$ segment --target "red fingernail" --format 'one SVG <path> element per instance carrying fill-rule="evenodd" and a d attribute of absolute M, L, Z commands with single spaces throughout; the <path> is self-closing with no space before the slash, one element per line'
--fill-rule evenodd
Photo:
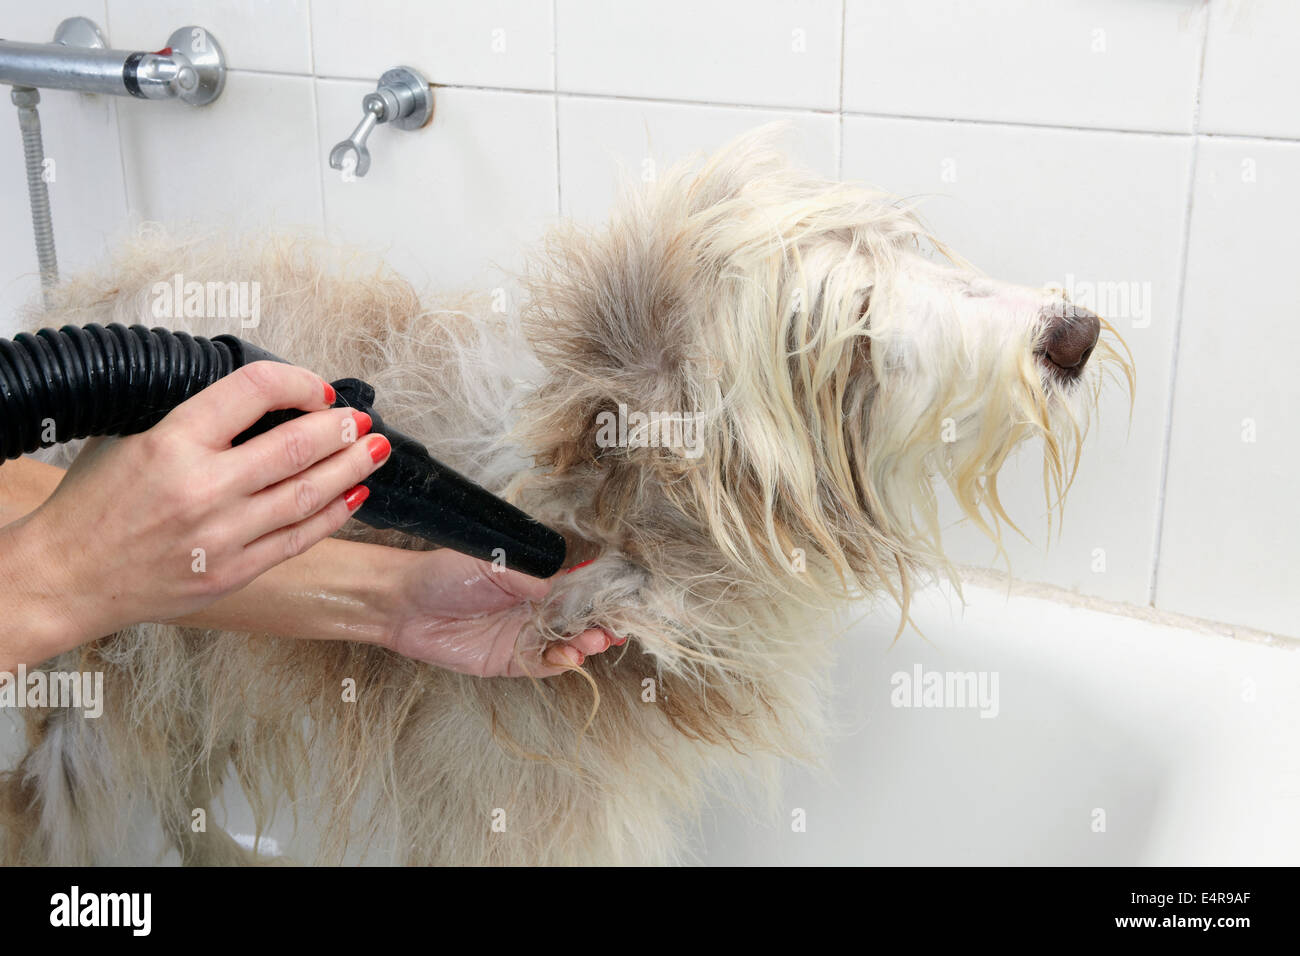
<path fill-rule="evenodd" d="M 566 574 L 570 574 L 584 567 L 593 563 L 597 558 L 592 558 L 574 565 L 566 571 Z"/>
<path fill-rule="evenodd" d="M 627 637 L 621 638 L 612 638 L 612 642 L 614 646 L 622 646 L 627 643 Z"/>
<path fill-rule="evenodd" d="M 327 382 L 324 385 L 324 394 L 326 403 L 331 406 L 336 402 L 336 392 L 332 385 Z"/>
<path fill-rule="evenodd" d="M 369 489 L 362 485 L 358 485 L 347 492 L 344 496 L 345 503 L 349 511 L 356 511 L 360 506 L 368 497 L 370 493 Z"/>
<path fill-rule="evenodd" d="M 356 424 L 358 439 L 368 433 L 372 426 L 372 418 L 366 413 L 358 411 L 353 411 L 352 416 Z"/>
<path fill-rule="evenodd" d="M 577 654 L 576 666 L 582 666 L 585 661 L 585 654 L 580 651 L 575 650 Z"/>
<path fill-rule="evenodd" d="M 378 463 L 387 458 L 391 451 L 391 443 L 384 435 L 378 435 L 370 442 L 369 453 L 373 462 Z"/>

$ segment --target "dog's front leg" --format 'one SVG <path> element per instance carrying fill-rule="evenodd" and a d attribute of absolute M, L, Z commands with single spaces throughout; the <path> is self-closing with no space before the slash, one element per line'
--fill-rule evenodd
<path fill-rule="evenodd" d="M 587 564 L 578 566 L 558 579 L 541 607 L 541 617 L 546 638 L 559 640 L 591 628 L 603 628 L 620 641 L 632 636 L 630 630 L 641 615 L 628 613 L 635 608 L 643 608 L 648 594 L 649 573 L 618 553 L 608 553 Z"/>

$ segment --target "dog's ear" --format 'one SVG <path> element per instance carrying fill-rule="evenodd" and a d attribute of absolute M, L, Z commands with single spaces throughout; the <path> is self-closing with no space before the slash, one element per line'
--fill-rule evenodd
<path fill-rule="evenodd" d="M 606 230 L 588 231 L 569 224 L 556 230 L 529 274 L 525 330 L 548 374 L 523 418 L 524 444 L 553 479 L 578 481 L 602 506 L 589 520 L 616 524 L 631 536 L 671 514 L 675 534 L 700 532 L 732 561 L 788 588 L 791 551 L 819 552 L 847 579 L 878 563 L 861 553 L 879 544 L 864 533 L 863 449 L 875 380 L 867 325 L 870 295 L 878 270 L 919 228 L 904 212 L 868 189 L 829 182 L 797 169 L 776 154 L 747 142 L 697 168 L 670 169 L 653 187 L 621 204 Z M 696 458 L 669 447 L 611 447 L 600 441 L 601 420 L 617 419 L 622 405 L 630 412 L 699 415 L 703 448 Z"/>
<path fill-rule="evenodd" d="M 602 234 L 585 231 L 571 225 L 559 228 L 548 239 L 545 255 L 533 263 L 527 277 L 528 303 L 523 317 L 525 331 L 548 375 L 531 406 L 532 444 L 541 464 L 562 473 L 617 454 L 597 443 L 598 422 L 607 414 L 618 415 L 620 405 L 633 412 L 686 408 L 684 372 L 695 357 L 701 302 L 690 290 L 694 272 L 690 248 L 670 222 L 635 209 L 623 211 Z"/>

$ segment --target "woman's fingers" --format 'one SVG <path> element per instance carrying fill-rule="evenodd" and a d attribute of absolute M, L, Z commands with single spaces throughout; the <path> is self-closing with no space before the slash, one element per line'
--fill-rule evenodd
<path fill-rule="evenodd" d="M 612 646 L 616 646 L 607 632 L 596 627 L 574 637 L 542 647 L 535 646 L 512 657 L 497 676 L 544 679 L 560 675 L 583 665 L 589 656 L 600 653 Z"/>
<path fill-rule="evenodd" d="M 616 644 L 608 632 L 600 628 L 593 628 L 559 642 L 555 642 L 544 648 L 535 660 L 521 662 L 522 666 L 512 667 L 506 676 L 532 676 L 536 678 L 548 678 L 582 666 L 588 657 L 602 653 Z"/>
<path fill-rule="evenodd" d="M 368 494 L 368 489 L 358 485 L 342 495 L 335 497 L 323 508 L 304 520 L 278 529 L 257 539 L 245 547 L 243 555 L 250 578 L 258 576 L 281 562 L 298 555 L 338 531 L 361 505 Z"/>
<path fill-rule="evenodd" d="M 200 439 L 206 446 L 216 449 L 227 448 L 233 439 L 270 411 L 293 408 L 308 411 L 317 411 L 331 406 L 335 400 L 334 389 L 313 373 L 293 365 L 269 361 L 258 361 L 243 367 L 220 379 L 171 411 L 157 428 L 165 425 L 178 427 Z"/>
<path fill-rule="evenodd" d="M 238 477 L 237 493 L 252 494 L 271 487 L 301 473 L 345 448 L 358 443 L 370 430 L 372 423 L 370 416 L 365 413 L 347 409 L 331 409 L 308 414 L 280 425 L 222 454 L 225 462 L 231 464 L 230 475 Z"/>
<path fill-rule="evenodd" d="M 391 446 L 387 438 L 381 435 L 369 435 L 281 482 L 252 495 L 246 514 L 249 541 L 297 525 L 333 503 L 378 468 L 391 454 Z M 269 437 L 273 432 L 290 426 L 284 425 L 261 437 Z M 340 520 L 334 530 L 343 525 Z"/>
<path fill-rule="evenodd" d="M 477 559 L 470 558 L 469 560 L 476 562 L 493 575 L 490 580 L 506 594 L 522 601 L 539 601 L 546 597 L 552 586 L 552 580 L 533 577 L 512 569 L 495 568 L 487 562 L 482 562 Z"/>
<path fill-rule="evenodd" d="M 566 647 L 572 650 L 576 650 L 584 657 L 601 653 L 608 649 L 613 643 L 612 636 L 602 629 L 597 628 L 587 630 L 576 636 L 567 640 L 563 645 L 556 645 L 550 650 L 558 652 Z"/>

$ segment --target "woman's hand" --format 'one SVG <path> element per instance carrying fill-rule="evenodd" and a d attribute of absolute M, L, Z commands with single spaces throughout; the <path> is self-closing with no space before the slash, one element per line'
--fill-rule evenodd
<path fill-rule="evenodd" d="M 395 585 L 397 598 L 387 612 L 393 624 L 388 646 L 403 655 L 478 677 L 549 677 L 581 665 L 586 656 L 603 652 L 614 642 L 606 631 L 595 628 L 546 647 L 531 626 L 531 609 L 526 602 L 543 599 L 549 591 L 551 583 L 451 551 L 420 552 L 417 560 L 408 561 Z M 526 638 L 516 655 L 516 646 L 521 634 Z"/>
<path fill-rule="evenodd" d="M 391 449 L 383 436 L 367 436 L 369 416 L 346 409 L 330 409 L 334 391 L 317 376 L 299 367 L 262 361 L 237 370 L 180 405 L 148 431 L 86 449 L 51 496 L 39 509 L 0 530 L 0 575 L 10 608 L 22 608 L 24 620 L 0 628 L 0 636 L 25 638 L 25 648 L 0 647 L 0 658 L 32 662 L 136 622 L 180 618 L 243 586 L 273 566 L 300 553 L 339 529 L 366 496 L 359 483 L 384 462 Z M 269 411 L 293 408 L 309 413 L 235 447 L 230 441 Z"/>

